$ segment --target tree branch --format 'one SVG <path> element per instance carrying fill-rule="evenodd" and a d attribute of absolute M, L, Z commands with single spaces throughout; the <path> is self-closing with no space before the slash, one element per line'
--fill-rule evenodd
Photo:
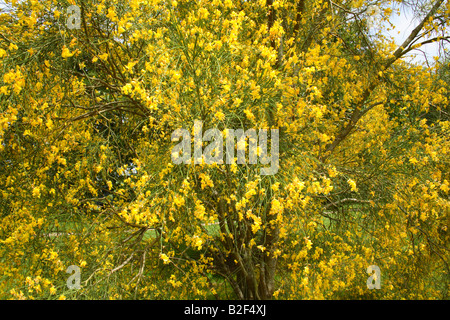
<path fill-rule="evenodd" d="M 323 161 L 332 154 L 332 153 L 341 142 L 346 139 L 346 138 L 355 127 L 357 123 L 362 117 L 366 113 L 374 106 L 369 106 L 363 112 L 360 108 L 364 105 L 374 89 L 378 86 L 381 76 L 377 74 L 375 78 L 364 91 L 362 96 L 358 103 L 356 103 L 356 107 L 353 112 L 347 125 L 341 130 L 333 141 L 326 146 L 324 154 L 321 160 Z M 385 65 L 381 68 L 384 70 L 388 68 L 397 60 L 407 52 L 405 49 L 411 44 L 422 29 L 427 21 L 435 15 L 444 0 L 438 0 L 430 11 L 417 27 L 412 31 L 408 37 L 398 49 L 394 52 L 392 57 L 386 61 Z"/>

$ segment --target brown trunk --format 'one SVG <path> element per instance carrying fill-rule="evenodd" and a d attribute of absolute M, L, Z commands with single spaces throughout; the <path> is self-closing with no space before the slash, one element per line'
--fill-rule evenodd
<path fill-rule="evenodd" d="M 274 253 L 277 248 L 277 244 L 279 236 L 279 230 L 277 226 L 269 231 L 266 235 L 266 248 L 269 254 L 264 254 L 263 258 L 261 262 L 260 272 L 259 293 L 260 299 L 266 300 L 272 298 L 273 293 L 275 290 L 275 276 L 277 263 L 277 259 Z"/>

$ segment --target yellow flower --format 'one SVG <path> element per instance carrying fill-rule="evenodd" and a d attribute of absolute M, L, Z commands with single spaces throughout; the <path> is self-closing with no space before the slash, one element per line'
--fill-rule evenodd
<path fill-rule="evenodd" d="M 209 15 L 209 13 L 207 9 L 205 8 L 200 8 L 197 13 L 199 18 L 202 19 L 207 19 Z"/>
<path fill-rule="evenodd" d="M 16 45 L 12 43 L 10 43 L 9 48 L 10 51 L 17 50 L 18 49 L 17 45 Z"/>
<path fill-rule="evenodd" d="M 170 261 L 169 257 L 165 254 L 163 253 L 161 253 L 160 256 L 161 259 L 163 260 L 164 264 L 168 264 Z"/>
<path fill-rule="evenodd" d="M 208 186 L 212 188 L 214 185 L 213 181 L 210 179 L 209 175 L 207 175 L 203 173 L 202 172 L 199 176 L 199 177 L 201 180 L 201 188 L 202 190 L 206 187 Z"/>
<path fill-rule="evenodd" d="M 356 186 L 355 180 L 354 182 L 352 179 L 348 179 L 347 182 L 350 186 L 351 187 L 351 191 L 357 192 L 358 190 Z"/>
<path fill-rule="evenodd" d="M 284 210 L 284 208 L 281 202 L 277 199 L 273 199 L 271 202 L 271 205 L 270 214 L 274 215 L 277 214 L 282 214 Z"/>
<path fill-rule="evenodd" d="M 40 191 L 39 187 L 35 187 L 32 192 L 33 197 L 41 198 L 40 197 Z"/>
<path fill-rule="evenodd" d="M 68 58 L 73 56 L 73 52 L 72 54 L 68 48 L 64 46 L 64 48 L 63 48 L 61 56 L 64 58 Z"/>
<path fill-rule="evenodd" d="M 254 225 L 253 223 L 251 227 L 252 228 L 252 232 L 255 233 L 261 228 L 261 218 L 256 216 L 253 217 L 254 221 Z"/>
<path fill-rule="evenodd" d="M 277 191 L 279 190 L 279 186 L 280 184 L 281 183 L 277 182 L 271 186 L 271 189 L 276 192 Z"/>
<path fill-rule="evenodd" d="M 46 123 L 46 125 L 48 129 L 52 129 L 53 127 L 53 122 L 50 118 Z"/>
<path fill-rule="evenodd" d="M 217 50 L 221 48 L 223 44 L 222 41 L 218 40 L 214 41 L 214 48 Z"/>
<path fill-rule="evenodd" d="M 249 109 L 245 109 L 244 112 L 246 116 L 249 120 L 255 120 L 255 116 L 254 115 Z M 240 105 L 240 102 L 239 103 Z"/>
<path fill-rule="evenodd" d="M 217 111 L 219 112 L 216 112 L 215 117 L 220 121 L 222 121 L 225 117 L 225 116 L 221 111 Z"/>
<path fill-rule="evenodd" d="M 331 178 L 335 177 L 337 174 L 336 168 L 334 167 L 330 167 L 332 168 L 328 168 L 328 173 Z"/>
<path fill-rule="evenodd" d="M 185 199 L 182 197 L 176 196 L 173 201 L 176 206 L 179 207 L 183 206 L 185 203 Z"/>
<path fill-rule="evenodd" d="M 312 241 L 307 238 L 305 239 L 306 241 L 306 246 L 307 250 L 310 250 L 312 247 Z"/>
<path fill-rule="evenodd" d="M 113 8 L 109 8 L 108 10 L 108 14 L 106 16 L 113 22 L 119 21 L 118 20 L 118 18 L 116 13 Z"/>
<path fill-rule="evenodd" d="M 276 298 L 278 297 L 281 292 L 284 292 L 280 289 L 276 290 L 273 294 L 273 297 Z"/>
<path fill-rule="evenodd" d="M 446 193 L 450 192 L 449 191 L 449 182 L 446 180 L 444 180 L 444 182 L 440 187 L 440 189 Z"/>
<path fill-rule="evenodd" d="M 66 300 L 66 297 L 64 295 L 60 295 L 58 299 L 59 300 Z"/>
<path fill-rule="evenodd" d="M 103 53 L 105 54 L 99 55 L 99 58 L 104 61 L 106 61 L 108 57 L 108 53 Z"/>
<path fill-rule="evenodd" d="M 194 236 L 193 239 L 195 239 L 194 242 L 193 246 L 197 248 L 199 250 L 201 250 L 203 242 L 203 241 L 200 237 L 196 236 Z"/>

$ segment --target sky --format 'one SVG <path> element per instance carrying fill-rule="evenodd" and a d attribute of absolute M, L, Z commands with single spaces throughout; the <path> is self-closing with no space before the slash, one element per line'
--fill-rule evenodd
<path fill-rule="evenodd" d="M 396 13 L 392 13 L 391 20 L 392 24 L 395 25 L 395 29 L 385 33 L 386 34 L 394 37 L 396 45 L 401 45 L 406 39 L 414 28 L 419 24 L 420 20 L 414 17 L 411 10 L 402 5 L 401 8 L 401 13 L 399 17 Z M 439 54 L 439 43 L 432 43 L 423 46 L 420 50 L 424 53 L 414 50 L 410 52 L 409 56 L 414 55 L 418 56 L 409 61 L 416 62 L 425 62 L 427 58 L 431 64 L 433 61 L 433 57 Z"/>

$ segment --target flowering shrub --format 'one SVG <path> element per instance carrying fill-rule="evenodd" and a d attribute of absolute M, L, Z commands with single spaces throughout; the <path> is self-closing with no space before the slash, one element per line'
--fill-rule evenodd
<path fill-rule="evenodd" d="M 399 49 L 379 31 L 369 36 L 364 16 L 370 3 L 363 1 L 214 1 L 106 0 L 66 1 L 47 0 L 39 1 L 5 1 L 11 10 L 0 15 L 0 298 L 7 299 L 129 299 L 232 298 L 243 299 L 448 299 L 450 145 L 447 82 L 436 70 L 448 70 L 448 61 L 425 66 L 410 64 L 403 58 L 419 45 L 446 40 L 449 24 L 450 2 L 434 1 L 418 26 Z M 204 131 L 215 127 L 225 136 L 225 128 L 279 129 L 279 168 L 274 175 L 260 175 L 263 163 L 172 163 L 172 133 L 180 127 L 190 131 L 196 121 L 202 121 Z M 381 289 L 368 290 L 366 269 L 373 264 L 380 268 Z M 77 291 L 67 288 L 68 266 L 79 266 L 82 286 Z M 379 17 L 386 23 L 393 14 L 387 1 L 379 1 Z M 70 12 L 70 24 L 66 12 L 70 5 L 81 8 Z M 242 141 L 246 150 L 252 141 Z"/>

